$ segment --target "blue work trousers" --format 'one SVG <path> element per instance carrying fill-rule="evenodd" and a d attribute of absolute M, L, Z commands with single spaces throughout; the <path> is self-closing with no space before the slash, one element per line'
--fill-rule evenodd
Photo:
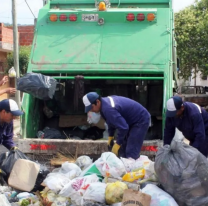
<path fill-rule="evenodd" d="M 149 127 L 149 123 L 143 124 L 136 123 L 130 127 L 129 130 L 129 131 L 124 141 L 124 142 L 119 150 L 119 157 L 129 158 L 138 159 L 140 155 L 140 153 L 143 143 L 145 137 Z"/>

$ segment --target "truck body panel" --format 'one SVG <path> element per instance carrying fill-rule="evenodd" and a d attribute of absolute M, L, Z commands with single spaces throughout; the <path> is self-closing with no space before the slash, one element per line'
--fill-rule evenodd
<path fill-rule="evenodd" d="M 162 139 L 163 135 L 164 122 L 166 103 L 167 99 L 171 97 L 173 86 L 173 72 L 176 67 L 175 56 L 175 48 L 172 4 L 171 0 L 134 0 L 128 1 L 110 0 L 111 6 L 104 11 L 98 11 L 98 1 L 76 0 L 52 0 L 40 10 L 35 30 L 34 39 L 28 68 L 28 72 L 36 72 L 51 76 L 57 79 L 58 82 L 64 85 L 64 93 L 56 102 L 67 105 L 67 108 L 59 110 L 58 114 L 54 119 L 53 125 L 62 130 L 57 123 L 59 115 L 71 115 L 72 119 L 74 114 L 84 115 L 84 106 L 80 98 L 77 112 L 73 106 L 75 76 L 82 75 L 84 79 L 85 87 L 85 93 L 92 91 L 96 91 L 103 96 L 114 95 L 119 95 L 129 97 L 140 103 L 147 108 L 151 115 L 152 123 L 147 136 L 146 140 L 158 139 Z M 43 114 L 43 108 L 46 103 L 27 94 L 23 94 L 23 99 L 22 108 L 25 112 L 21 120 L 22 125 L 21 134 L 23 138 L 35 138 L 38 131 L 51 124 L 51 120 L 47 119 Z M 105 0 L 106 6 L 110 2 Z M 151 17 L 154 17 L 151 21 L 147 20 Z M 55 99 L 48 102 L 54 103 Z M 54 17 L 57 21 L 51 21 Z M 47 140 L 50 145 L 51 140 Z M 66 145 L 71 143 L 66 141 Z M 66 18 L 63 22 L 62 17 Z M 140 21 L 141 16 L 144 20 Z M 96 142 L 93 144 L 100 144 Z"/>

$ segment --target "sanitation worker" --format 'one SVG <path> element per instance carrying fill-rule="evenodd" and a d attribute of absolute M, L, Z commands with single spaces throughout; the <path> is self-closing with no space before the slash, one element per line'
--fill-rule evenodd
<path fill-rule="evenodd" d="M 148 111 L 141 105 L 137 102 L 128 98 L 120 96 L 115 96 L 101 97 L 95 92 L 90 92 L 83 97 L 83 102 L 85 106 L 85 111 L 87 114 L 90 110 L 92 112 L 99 113 L 99 111 L 101 115 L 105 120 L 108 126 L 108 130 L 109 136 L 108 141 L 108 145 L 112 152 L 118 156 L 121 157 L 137 159 L 141 150 L 144 139 L 149 127 L 150 121 L 150 115 Z M 116 129 L 117 133 L 116 143 L 114 143 L 114 135 Z"/>
<path fill-rule="evenodd" d="M 17 103 L 14 100 L 10 99 L 7 99 L 0 101 L 0 144 L 4 145 L 8 150 L 16 149 L 15 144 L 13 141 L 13 119 L 14 119 L 23 114 L 23 112 L 19 110 Z"/>
<path fill-rule="evenodd" d="M 176 128 L 180 131 L 181 131 L 185 138 L 186 138 L 190 141 L 190 145 L 194 147 L 200 151 L 203 155 L 207 157 L 208 155 L 208 113 L 202 108 L 198 105 L 190 102 L 183 102 L 181 97 L 177 96 L 174 96 L 168 100 L 167 103 L 166 120 L 165 124 L 164 137 L 164 145 L 166 144 L 170 144 L 175 134 L 175 128 Z"/>
<path fill-rule="evenodd" d="M 22 115 L 23 113 L 24 112 L 20 111 L 17 104 L 14 100 L 10 99 L 6 99 L 1 101 L 0 102 L 0 144 L 1 144 L 7 148 L 9 150 L 14 150 L 18 149 L 13 141 L 13 119 L 15 119 L 17 117 Z M 2 177 L 6 175 L 3 170 L 0 169 L 0 184 L 3 184 L 4 182 Z"/>

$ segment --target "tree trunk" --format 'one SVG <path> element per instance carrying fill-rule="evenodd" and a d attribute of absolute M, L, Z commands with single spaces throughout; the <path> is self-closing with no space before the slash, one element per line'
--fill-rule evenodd
<path fill-rule="evenodd" d="M 197 68 L 197 64 L 195 67 L 194 76 L 195 74 L 194 81 L 194 86 L 196 86 L 196 80 Z"/>

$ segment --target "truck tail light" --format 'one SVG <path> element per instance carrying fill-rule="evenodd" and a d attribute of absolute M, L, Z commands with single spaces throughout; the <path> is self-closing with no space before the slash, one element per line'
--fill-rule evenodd
<path fill-rule="evenodd" d="M 77 19 L 77 15 L 73 14 L 72 13 L 69 17 L 69 20 L 72 21 L 76 21 Z"/>
<path fill-rule="evenodd" d="M 137 16 L 137 20 L 140 21 L 144 21 L 145 19 L 145 15 L 141 13 L 140 12 Z"/>
<path fill-rule="evenodd" d="M 127 21 L 134 21 L 135 19 L 135 15 L 133 13 L 129 13 L 126 17 Z"/>
<path fill-rule="evenodd" d="M 150 12 L 147 16 L 147 20 L 150 21 L 154 21 L 155 19 L 155 14 L 151 13 Z"/>
<path fill-rule="evenodd" d="M 67 21 L 67 16 L 65 14 L 61 14 L 59 17 L 59 20 L 62 21 Z"/>
<path fill-rule="evenodd" d="M 105 11 L 106 10 L 106 6 L 105 2 L 100 2 L 99 5 L 99 11 Z"/>
<path fill-rule="evenodd" d="M 51 14 L 50 17 L 50 21 L 54 22 L 57 21 L 58 17 L 56 14 Z"/>

